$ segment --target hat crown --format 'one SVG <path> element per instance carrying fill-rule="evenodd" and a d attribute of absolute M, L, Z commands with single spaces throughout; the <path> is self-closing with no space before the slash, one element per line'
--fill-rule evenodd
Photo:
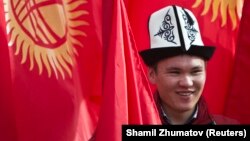
<path fill-rule="evenodd" d="M 204 46 L 201 36 L 198 23 L 197 20 L 191 11 L 187 9 L 177 6 L 168 6 L 166 7 L 161 9 L 155 12 L 150 16 L 149 23 L 150 43 L 150 47 L 153 48 L 179 47 L 181 47 L 184 51 L 188 51 L 189 49 L 192 45 L 199 46 Z"/>

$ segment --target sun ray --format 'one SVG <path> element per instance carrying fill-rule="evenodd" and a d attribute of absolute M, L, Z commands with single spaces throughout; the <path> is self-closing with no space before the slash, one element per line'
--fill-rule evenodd
<path fill-rule="evenodd" d="M 33 70 L 34 66 L 34 48 L 30 47 L 29 55 L 30 61 L 30 68 L 29 69 L 30 71 Z"/>
<path fill-rule="evenodd" d="M 212 15 L 211 22 L 214 22 L 219 16 L 218 17 L 219 13 L 221 17 L 221 27 L 223 27 L 227 24 L 228 18 L 229 18 L 232 24 L 232 30 L 234 30 L 237 26 L 238 23 L 236 22 L 240 19 L 241 15 L 240 14 L 242 10 L 242 7 L 244 0 L 204 0 L 204 8 L 201 14 L 202 15 L 206 15 L 209 11 L 211 7 L 212 11 Z M 196 0 L 192 6 L 194 8 L 196 8 L 202 4 L 202 1 L 200 0 Z"/>
<path fill-rule="evenodd" d="M 71 48 L 66 48 L 66 50 L 67 54 L 71 57 L 73 54 L 74 56 L 73 49 Z M 73 47 L 73 44 L 72 45 Z"/>
<path fill-rule="evenodd" d="M 238 6 L 237 5 L 235 2 L 235 5 L 229 5 L 229 10 L 230 8 L 229 12 L 229 16 L 230 15 L 233 26 L 233 29 L 235 29 L 237 25 L 237 15 L 236 17 L 237 13 L 234 12 L 234 7 Z"/>
<path fill-rule="evenodd" d="M 41 54 L 42 53 L 45 53 L 43 52 L 41 52 L 39 49 L 35 49 L 37 50 L 34 50 L 34 54 L 35 60 L 38 66 L 39 74 L 40 75 L 41 75 L 43 70 L 42 65 L 41 56 L 40 58 Z"/>
<path fill-rule="evenodd" d="M 11 20 L 9 15 L 7 14 L 9 13 L 5 13 L 5 19 L 6 23 L 9 23 L 10 21 Z"/>
<path fill-rule="evenodd" d="M 219 1 L 214 1 L 212 7 L 212 11 L 213 13 L 211 21 L 213 22 L 217 19 L 218 15 L 218 10 L 220 5 L 220 1 L 222 0 L 217 0 Z"/>
<path fill-rule="evenodd" d="M 76 61 L 74 57 L 78 55 L 77 47 L 83 47 L 83 43 L 79 40 L 79 36 L 83 37 L 87 36 L 86 32 L 82 31 L 81 28 L 83 26 L 87 26 L 90 24 L 82 18 L 83 16 L 89 14 L 87 10 L 83 10 L 79 7 L 87 3 L 87 0 L 66 0 L 61 4 L 55 3 L 55 5 L 50 5 L 49 9 L 50 8 L 55 8 L 54 11 L 58 10 L 58 13 L 63 13 L 60 11 L 64 10 L 64 15 L 59 15 L 60 22 L 56 24 L 51 20 L 47 19 L 43 21 L 44 17 L 48 17 L 48 12 L 44 11 L 48 9 L 48 7 L 41 8 L 37 11 L 36 9 L 29 11 L 30 9 L 24 9 L 24 6 L 28 3 L 30 8 L 36 4 L 32 2 L 27 1 L 27 3 L 22 3 L 13 0 L 14 6 L 12 7 L 10 3 L 13 2 L 10 0 L 4 0 L 4 9 L 5 13 L 6 29 L 8 36 L 8 44 L 10 47 L 15 46 L 15 55 L 21 55 L 20 63 L 23 64 L 29 61 L 29 69 L 30 71 L 34 70 L 34 66 L 38 68 L 38 74 L 41 75 L 45 70 L 47 73 L 49 78 L 54 74 L 56 79 L 60 78 L 65 79 L 67 74 L 71 79 L 73 75 L 72 72 L 72 68 L 75 65 Z M 57 43 L 60 39 L 65 40 L 64 42 Z M 63 33 L 61 29 L 66 30 Z"/>
<path fill-rule="evenodd" d="M 10 34 L 12 31 L 13 33 L 14 27 L 11 26 L 11 21 L 8 21 L 7 24 L 6 30 L 7 34 Z"/>
<path fill-rule="evenodd" d="M 222 21 L 221 26 L 224 27 L 222 26 L 226 25 L 227 17 L 227 12 L 228 11 L 224 10 L 228 8 L 228 4 L 225 0 L 221 2 L 221 6 L 220 10 L 222 17 Z"/>
<path fill-rule="evenodd" d="M 70 28 L 75 28 L 76 27 L 89 25 L 88 22 L 84 21 L 75 21 L 71 23 L 70 22 L 70 26 L 69 24 Z"/>
<path fill-rule="evenodd" d="M 8 43 L 8 46 L 12 46 L 16 43 L 14 42 L 15 40 L 17 35 L 15 35 L 14 30 L 14 28 L 12 28 L 9 34 L 10 35 L 10 39 Z"/>
<path fill-rule="evenodd" d="M 66 71 L 69 75 L 71 78 L 72 76 L 72 74 L 70 69 L 63 58 L 62 55 L 58 55 L 58 57 L 57 57 L 59 62 L 61 65 Z"/>
<path fill-rule="evenodd" d="M 48 58 L 50 65 L 51 66 L 56 77 L 57 79 L 58 77 L 58 73 L 53 59 L 54 55 L 53 56 L 50 52 L 48 55 Z"/>
<path fill-rule="evenodd" d="M 53 61 L 55 65 L 56 69 L 56 71 L 57 69 L 63 78 L 64 80 L 65 78 L 64 72 L 61 66 L 58 61 L 58 56 L 56 55 L 54 56 L 53 57 Z"/>
<path fill-rule="evenodd" d="M 76 49 L 74 47 L 73 52 L 78 56 L 79 55 Z"/>
<path fill-rule="evenodd" d="M 20 48 L 22 48 L 24 41 L 25 40 L 21 40 L 18 38 L 21 38 L 20 35 L 17 35 L 16 44 L 16 50 L 15 55 L 18 55 L 20 51 Z"/>
<path fill-rule="evenodd" d="M 83 44 L 78 40 L 74 38 L 71 38 L 72 42 L 74 45 L 79 45 L 77 46 L 83 47 Z"/>
<path fill-rule="evenodd" d="M 21 46 L 16 46 L 16 51 L 15 49 L 14 55 L 18 55 L 20 52 L 20 51 L 24 44 L 24 42 L 23 42 L 19 45 Z"/>
<path fill-rule="evenodd" d="M 72 29 L 72 30 L 69 31 L 69 34 L 72 36 L 78 36 L 76 35 L 85 36 L 86 38 L 87 34 L 85 32 L 77 30 Z"/>
<path fill-rule="evenodd" d="M 63 55 L 62 53 L 62 56 L 66 62 L 70 64 L 71 65 L 73 65 L 73 61 L 68 54 L 64 53 Z"/>
<path fill-rule="evenodd" d="M 74 20 L 79 18 L 80 17 L 84 15 L 88 15 L 88 12 L 83 10 L 75 12 L 73 12 L 75 13 L 70 16 L 70 20 Z"/>
<path fill-rule="evenodd" d="M 78 5 L 85 4 L 88 2 L 83 0 L 81 1 L 76 1 L 70 4 L 71 5 L 67 8 L 71 11 L 76 9 L 80 6 Z"/>
<path fill-rule="evenodd" d="M 71 46 L 74 46 L 70 43 L 72 42 L 67 42 L 67 44 L 65 44 L 65 49 L 66 49 L 64 53 L 61 54 L 64 54 L 65 53 L 69 55 L 70 56 L 73 56 L 74 55 L 72 50 Z M 72 38 L 68 37 L 69 40 L 72 40 L 70 39 Z M 70 58 L 71 58 L 72 57 L 70 57 Z"/>
<path fill-rule="evenodd" d="M 192 8 L 197 8 L 202 2 L 202 0 L 196 0 L 194 4 L 193 3 Z"/>
<path fill-rule="evenodd" d="M 15 55 L 18 55 L 20 52 L 21 47 L 22 48 L 24 44 L 24 40 L 18 39 L 18 35 L 17 37 L 17 40 L 15 41 L 19 42 L 19 40 L 21 44 L 20 45 L 16 44 L 16 48 Z"/>
<path fill-rule="evenodd" d="M 26 62 L 27 58 L 28 51 L 30 47 L 31 46 L 25 45 L 22 47 L 22 57 L 21 64 L 24 64 Z"/>
<path fill-rule="evenodd" d="M 205 6 L 201 14 L 202 15 L 208 14 L 206 13 L 209 11 L 211 4 L 211 0 L 206 0 L 205 2 Z"/>
<path fill-rule="evenodd" d="M 8 12 L 7 8 L 8 10 L 8 6 L 5 2 L 3 3 L 4 9 L 5 11 L 3 12 Z"/>
<path fill-rule="evenodd" d="M 44 54 L 41 54 L 42 59 L 46 69 L 49 77 L 51 77 L 51 70 L 48 59 L 47 54 L 43 53 Z"/>

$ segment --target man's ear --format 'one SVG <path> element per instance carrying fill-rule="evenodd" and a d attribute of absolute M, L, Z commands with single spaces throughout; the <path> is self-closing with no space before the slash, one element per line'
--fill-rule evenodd
<path fill-rule="evenodd" d="M 149 81 L 153 84 L 155 84 L 156 73 L 154 68 L 149 67 L 148 70 L 148 77 Z"/>

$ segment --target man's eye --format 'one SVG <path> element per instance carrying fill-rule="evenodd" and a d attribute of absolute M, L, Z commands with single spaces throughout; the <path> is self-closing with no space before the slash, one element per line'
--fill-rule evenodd
<path fill-rule="evenodd" d="M 204 72 L 201 70 L 195 70 L 190 73 L 194 74 L 198 74 Z"/>
<path fill-rule="evenodd" d="M 181 72 L 177 71 L 169 71 L 170 74 L 179 74 Z"/>

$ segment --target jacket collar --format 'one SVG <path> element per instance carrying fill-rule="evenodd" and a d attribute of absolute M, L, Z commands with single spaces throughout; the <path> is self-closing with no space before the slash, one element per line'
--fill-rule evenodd
<path fill-rule="evenodd" d="M 189 119 L 186 123 L 187 124 L 215 124 L 214 120 L 212 118 L 211 114 L 209 113 L 207 105 L 203 96 L 201 96 L 196 106 L 196 109 Z M 162 123 L 162 124 L 166 125 L 170 125 L 171 124 L 167 115 L 164 111 L 162 107 L 162 105 L 160 99 L 159 94 L 157 91 L 154 96 L 155 101 L 157 106 L 158 112 L 160 116 Z"/>

